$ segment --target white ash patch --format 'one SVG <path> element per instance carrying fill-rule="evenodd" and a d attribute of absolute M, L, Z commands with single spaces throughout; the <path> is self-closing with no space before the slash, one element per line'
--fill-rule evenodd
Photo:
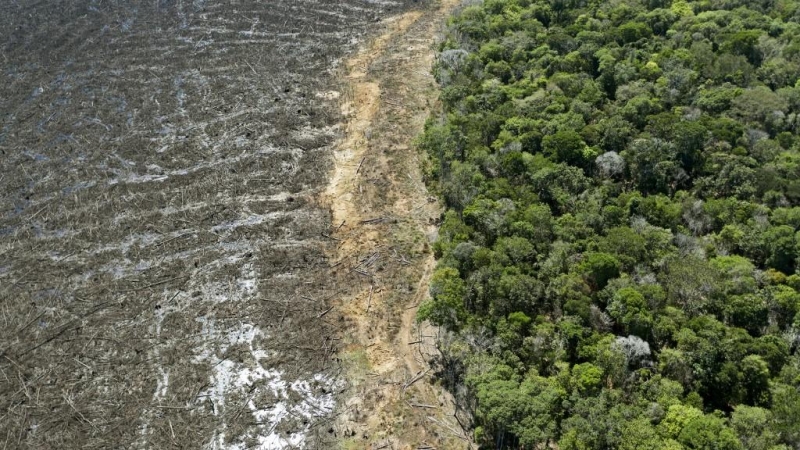
<path fill-rule="evenodd" d="M 314 148 L 319 145 L 316 143 L 324 142 L 335 137 L 336 135 L 336 128 L 332 126 L 321 128 L 315 128 L 307 126 L 292 131 L 291 135 L 292 139 L 310 148 Z"/>
<path fill-rule="evenodd" d="M 282 192 L 275 194 L 268 197 L 266 199 L 270 201 L 279 202 L 283 202 L 287 201 L 290 197 L 294 197 L 291 193 L 287 192 Z"/>
<path fill-rule="evenodd" d="M 136 173 L 131 172 L 124 176 L 109 180 L 107 185 L 115 185 L 121 182 L 131 184 L 137 184 L 155 182 L 162 182 L 168 179 L 170 177 L 168 175 L 160 174 L 148 174 L 140 175 Z"/>
<path fill-rule="evenodd" d="M 169 385 L 169 379 L 170 371 L 159 366 L 159 376 L 157 379 L 157 386 L 153 398 L 154 403 L 159 403 L 166 398 L 167 392 Z"/>
<path fill-rule="evenodd" d="M 242 265 L 240 277 L 237 281 L 237 286 L 243 296 L 254 296 L 257 292 L 257 277 L 255 268 L 253 263 L 252 262 Z"/>
<path fill-rule="evenodd" d="M 224 165 L 234 164 L 253 156 L 250 152 L 244 151 L 237 155 L 226 156 L 225 158 L 220 157 L 219 145 L 213 146 L 214 158 L 208 161 L 201 161 L 187 167 L 170 170 L 166 170 L 156 165 L 148 165 L 147 170 L 154 173 L 139 174 L 133 170 L 121 170 L 101 167 L 115 176 L 107 181 L 107 185 L 111 186 L 119 184 L 140 184 L 156 182 L 162 182 L 172 177 L 185 176 L 199 171 Z M 261 146 L 255 154 L 260 155 L 289 154 L 295 162 L 302 157 L 303 152 L 299 149 L 285 149 L 266 144 Z M 136 163 L 117 156 L 116 158 L 124 166 L 134 168 Z M 157 153 L 164 153 L 170 150 L 169 145 L 158 148 Z M 176 135 L 175 130 L 168 130 L 168 135 Z M 327 135 L 327 130 L 321 135 Z"/>
<path fill-rule="evenodd" d="M 100 254 L 106 252 L 120 251 L 123 255 L 128 253 L 131 248 L 135 245 L 143 248 L 154 244 L 158 242 L 160 235 L 152 233 L 140 233 L 138 234 L 133 234 L 129 236 L 123 241 L 118 243 L 105 245 L 90 251 L 93 254 Z"/>
<path fill-rule="evenodd" d="M 63 229 L 48 230 L 40 228 L 42 227 L 37 223 L 33 225 L 34 229 L 34 238 L 38 240 L 58 240 L 63 239 L 70 238 L 77 235 L 78 231 L 75 230 Z"/>
<path fill-rule="evenodd" d="M 334 100 L 339 99 L 341 95 L 340 92 L 336 91 L 328 91 L 324 92 L 317 92 L 315 95 L 316 97 L 327 100 Z"/>
<path fill-rule="evenodd" d="M 244 226 L 252 226 L 259 225 L 269 218 L 269 216 L 275 216 L 275 214 L 263 215 L 254 214 L 245 218 L 221 223 L 212 227 L 210 232 L 231 231 Z"/>
<path fill-rule="evenodd" d="M 335 400 L 331 386 L 335 384 L 330 378 L 322 374 L 316 374 L 311 379 L 288 381 L 284 372 L 265 366 L 261 363 L 270 355 L 258 347 L 258 337 L 266 337 L 259 328 L 250 324 L 242 324 L 239 331 L 219 333 L 213 320 L 203 317 L 197 319 L 203 326 L 202 334 L 218 345 L 217 353 L 212 354 L 206 347 L 195 358 L 195 363 L 208 363 L 212 368 L 209 387 L 197 397 L 211 402 L 214 416 L 225 418 L 226 408 L 246 405 L 256 424 L 238 437 L 238 442 L 227 443 L 225 421 L 205 447 L 212 450 L 253 448 L 266 449 L 280 449 L 301 446 L 305 443 L 307 434 L 315 420 L 330 414 L 335 409 Z M 245 346 L 247 350 L 241 361 L 220 358 L 217 354 L 224 354 L 232 346 Z M 282 424 L 292 427 L 290 433 L 280 429 Z M 242 399 L 232 403 L 228 400 L 235 396 Z M 257 443 L 255 447 L 247 444 L 253 441 Z"/>

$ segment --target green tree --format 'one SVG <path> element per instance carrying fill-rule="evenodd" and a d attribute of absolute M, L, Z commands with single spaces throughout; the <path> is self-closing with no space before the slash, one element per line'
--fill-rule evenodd
<path fill-rule="evenodd" d="M 652 31 L 648 25 L 644 23 L 630 22 L 618 27 L 617 32 L 621 44 L 632 43 L 648 37 L 652 34 Z"/>
<path fill-rule="evenodd" d="M 607 253 L 592 252 L 584 255 L 583 259 L 578 268 L 579 273 L 583 274 L 590 286 L 595 290 L 600 290 L 605 287 L 610 279 L 618 277 L 621 265 L 618 259 Z"/>
<path fill-rule="evenodd" d="M 444 267 L 436 270 L 431 278 L 430 287 L 431 299 L 421 305 L 418 314 L 419 320 L 427 320 L 436 325 L 457 329 L 465 323 L 467 318 L 467 312 L 464 306 L 464 297 L 466 293 L 466 288 L 457 269 Z"/>
<path fill-rule="evenodd" d="M 655 138 L 642 138 L 634 141 L 622 154 L 628 165 L 631 176 L 636 182 L 641 191 L 647 193 L 672 193 L 689 178 L 681 166 L 677 151 L 673 143 Z"/>
<path fill-rule="evenodd" d="M 681 448 L 672 444 L 667 444 L 658 434 L 654 426 L 645 418 L 637 418 L 627 422 L 622 427 L 622 434 L 624 437 L 620 443 L 619 450 L 663 450 L 667 448 Z"/>
<path fill-rule="evenodd" d="M 768 316 L 767 304 L 761 296 L 753 294 L 746 294 L 733 296 L 726 298 L 725 309 L 725 314 L 728 322 L 732 325 L 744 328 L 753 335 L 760 335 L 763 329 L 767 326 Z"/>
<path fill-rule="evenodd" d="M 572 369 L 572 376 L 573 384 L 581 393 L 588 394 L 598 393 L 602 384 L 603 372 L 600 368 L 590 363 L 583 363 L 581 364 L 576 364 Z"/>
<path fill-rule="evenodd" d="M 765 231 L 764 238 L 768 245 L 768 256 L 766 262 L 768 266 L 776 269 L 788 274 L 794 272 L 795 262 L 795 258 L 797 243 L 795 239 L 795 231 L 791 226 L 782 225 L 784 226 L 771 227 Z"/>
<path fill-rule="evenodd" d="M 648 339 L 653 323 L 653 318 L 644 296 L 634 288 L 624 288 L 616 292 L 608 309 L 609 313 L 617 322 L 625 327 L 625 333 L 634 335 Z"/>
<path fill-rule="evenodd" d="M 691 422 L 699 418 L 703 417 L 703 413 L 698 409 L 693 407 L 680 404 L 672 404 L 668 409 L 665 417 L 658 427 L 661 434 L 668 437 L 677 438 Z"/>
<path fill-rule="evenodd" d="M 769 406 L 771 401 L 771 395 L 769 389 L 770 372 L 767 364 L 759 355 L 749 355 L 743 359 L 741 363 L 742 383 L 745 390 L 745 396 L 744 400 L 746 404 L 761 406 Z"/>
<path fill-rule="evenodd" d="M 705 261 L 694 257 L 670 259 L 666 263 L 665 271 L 661 273 L 662 283 L 666 290 L 671 303 L 680 307 L 689 314 L 697 314 L 707 308 L 710 303 L 711 298 L 718 293 L 721 286 L 719 273 Z"/>
<path fill-rule="evenodd" d="M 771 390 L 773 402 L 771 407 L 774 417 L 774 428 L 780 437 L 781 442 L 793 447 L 800 445 L 800 392 L 795 386 L 791 386 L 784 384 L 778 383 L 773 386 Z"/>
<path fill-rule="evenodd" d="M 788 106 L 786 100 L 775 93 L 767 87 L 760 86 L 755 88 L 745 90 L 743 93 L 732 101 L 733 105 L 731 111 L 744 120 L 757 125 L 762 125 L 766 131 L 776 134 L 782 130 L 782 119 Z"/>
<path fill-rule="evenodd" d="M 546 155 L 557 162 L 563 162 L 575 166 L 583 166 L 585 162 L 585 153 L 586 145 L 579 134 L 574 131 L 569 130 L 567 131 L 560 131 L 552 135 L 545 136 L 542 141 L 543 150 Z"/>
<path fill-rule="evenodd" d="M 714 415 L 702 415 L 689 421 L 682 429 L 678 436 L 677 440 L 686 447 L 690 449 L 705 450 L 730 450 L 743 449 L 734 432 L 729 428 L 723 419 Z"/>
<path fill-rule="evenodd" d="M 689 121 L 681 121 L 674 125 L 672 136 L 676 151 L 676 156 L 682 167 L 688 174 L 701 172 L 703 166 L 703 151 L 710 132 L 700 123 Z"/>
<path fill-rule="evenodd" d="M 770 428 L 773 421 L 773 416 L 770 411 L 759 407 L 754 407 L 743 405 L 736 407 L 731 416 L 731 425 L 738 437 L 744 448 L 750 450 L 768 450 L 779 444 L 778 435 Z"/>
<path fill-rule="evenodd" d="M 757 47 L 757 44 L 762 33 L 760 30 L 748 30 L 737 32 L 725 37 L 722 50 L 726 51 L 746 57 L 750 63 L 756 66 L 760 65 L 762 59 L 762 55 Z"/>

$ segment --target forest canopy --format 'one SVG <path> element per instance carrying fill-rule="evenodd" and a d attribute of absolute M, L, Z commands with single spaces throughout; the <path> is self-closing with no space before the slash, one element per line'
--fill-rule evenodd
<path fill-rule="evenodd" d="M 638 449 L 784 449 L 800 447 L 800 235 L 800 22 L 800 2 L 793 0 L 505 0 L 488 0 L 463 8 L 452 20 L 434 71 L 441 88 L 442 109 L 429 120 L 419 146 L 429 154 L 428 179 L 447 205 L 434 250 L 439 260 L 431 285 L 431 299 L 420 307 L 419 318 L 444 328 L 442 378 L 475 420 L 475 439 L 486 448 Z"/>

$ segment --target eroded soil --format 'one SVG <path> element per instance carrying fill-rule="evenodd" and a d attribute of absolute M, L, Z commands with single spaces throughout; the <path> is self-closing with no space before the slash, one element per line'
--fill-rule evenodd
<path fill-rule="evenodd" d="M 414 319 L 419 302 L 426 297 L 434 260 L 429 244 L 435 237 L 437 220 L 441 213 L 439 204 L 427 191 L 422 180 L 420 156 L 413 144 L 438 96 L 431 74 L 436 38 L 457 1 L 446 0 L 425 9 L 408 12 L 388 22 L 386 31 L 346 62 L 347 93 L 342 108 L 347 119 L 345 137 L 335 152 L 334 174 L 325 193 L 333 212 L 334 236 L 338 241 L 333 266 L 341 286 L 350 287 L 337 305 L 349 323 L 343 354 L 350 384 L 342 397 L 336 430 L 346 448 L 467 448 L 472 444 L 456 415 L 451 397 L 440 387 L 434 385 L 429 361 L 436 356 L 434 329 L 417 326 Z"/>

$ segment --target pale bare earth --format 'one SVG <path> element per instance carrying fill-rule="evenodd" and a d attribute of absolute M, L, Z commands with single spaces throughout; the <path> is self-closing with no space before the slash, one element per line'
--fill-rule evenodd
<path fill-rule="evenodd" d="M 428 294 L 428 282 L 435 263 L 429 244 L 436 234 L 436 221 L 441 212 L 439 203 L 428 193 L 422 180 L 420 154 L 413 144 L 437 99 L 437 93 L 431 70 L 435 54 L 435 42 L 458 0 L 446 0 L 421 11 L 411 11 L 385 22 L 385 31 L 347 62 L 342 109 L 346 120 L 344 137 L 335 153 L 335 167 L 324 199 L 330 204 L 334 226 L 332 237 L 339 242 L 332 258 L 333 272 L 344 293 L 335 306 L 345 319 L 342 355 L 349 385 L 339 402 L 339 414 L 332 430 L 342 441 L 342 448 L 400 449 L 469 448 L 473 445 L 455 414 L 452 398 L 442 387 L 436 385 L 428 362 L 435 354 L 435 329 L 417 326 L 414 320 L 418 305 Z"/>

